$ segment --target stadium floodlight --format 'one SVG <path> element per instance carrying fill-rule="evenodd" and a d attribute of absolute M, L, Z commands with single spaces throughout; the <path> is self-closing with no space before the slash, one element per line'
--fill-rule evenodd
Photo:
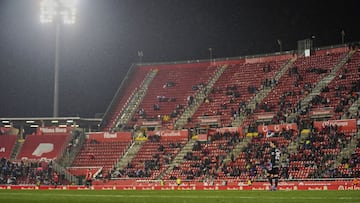
<path fill-rule="evenodd" d="M 55 59 L 54 66 L 55 64 L 54 73 L 54 94 L 53 113 L 53 117 L 58 117 L 58 111 L 59 101 L 58 97 L 59 93 L 58 89 L 59 85 L 58 86 L 59 80 L 59 66 L 60 52 L 59 48 L 60 38 L 60 28 L 61 28 L 60 24 L 74 24 L 76 21 L 76 6 L 77 0 L 41 0 L 40 5 L 40 22 L 43 23 L 52 23 L 52 22 L 56 23 L 55 51 Z"/>
<path fill-rule="evenodd" d="M 56 20 L 60 21 L 61 19 L 64 24 L 74 24 L 76 21 L 76 0 L 42 0 L 40 4 L 40 22 L 43 23 L 50 23 Z"/>

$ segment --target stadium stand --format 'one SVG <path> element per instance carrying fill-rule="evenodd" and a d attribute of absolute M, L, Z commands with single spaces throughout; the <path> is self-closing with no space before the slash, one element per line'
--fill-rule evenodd
<path fill-rule="evenodd" d="M 11 153 L 15 144 L 17 140 L 17 136 L 15 135 L 1 135 L 0 138 L 0 158 L 10 159 Z"/>
<path fill-rule="evenodd" d="M 118 161 L 129 147 L 131 143 L 131 133 L 121 133 L 119 134 L 115 133 L 111 133 L 102 132 L 90 134 L 88 139 L 86 141 L 82 146 L 80 152 L 76 156 L 72 164 L 72 167 L 67 170 L 74 175 L 84 175 L 86 170 L 89 168 L 93 169 L 97 172 L 100 167 L 101 171 L 100 176 L 107 177 Z"/>
<path fill-rule="evenodd" d="M 18 160 L 25 159 L 34 160 L 47 159 L 52 160 L 58 158 L 63 154 L 60 153 L 65 150 L 67 142 L 70 138 L 69 134 L 61 134 L 56 133 L 56 134 L 31 135 L 27 136 L 21 149 L 20 152 L 17 157 Z"/>
<path fill-rule="evenodd" d="M 357 94 L 360 90 L 360 82 L 359 80 L 360 76 L 360 72 L 358 71 L 360 60 L 360 52 L 356 52 L 340 69 L 337 73 L 335 77 L 326 88 L 323 88 L 321 94 L 313 99 L 311 104 L 311 109 L 315 110 L 318 109 L 330 109 L 328 119 L 340 119 L 345 111 L 345 117 L 349 117 L 349 113 L 347 110 L 351 104 L 355 102 L 358 99 L 359 95 Z"/>
<path fill-rule="evenodd" d="M 221 136 L 216 138 L 207 133 L 210 139 L 203 141 L 197 141 L 191 150 L 180 149 L 186 154 L 178 166 L 172 156 L 167 163 L 174 164 L 170 171 L 167 164 L 161 164 L 166 160 L 161 156 L 157 157 L 159 146 L 164 146 L 163 150 L 167 151 L 168 141 L 147 141 L 126 168 L 117 173 L 119 178 L 134 178 L 138 180 L 144 179 L 149 180 L 161 177 L 169 181 L 179 178 L 192 181 L 202 181 L 212 179 L 255 179 L 260 180 L 265 178 L 263 153 L 269 150 L 268 142 L 272 140 L 277 142 L 283 154 L 281 174 L 283 178 L 298 179 L 329 177 L 329 171 L 336 162 L 336 157 L 349 145 L 355 132 L 339 132 L 335 130 L 319 129 L 313 128 L 314 122 L 318 117 L 311 119 L 310 112 L 318 108 L 329 107 L 336 107 L 341 101 L 333 99 L 326 103 L 313 104 L 313 99 L 307 112 L 302 112 L 301 101 L 305 99 L 322 80 L 336 70 L 336 77 L 327 84 L 333 94 L 340 85 L 344 85 L 352 92 L 340 90 L 340 95 L 349 94 L 353 96 L 349 103 L 335 116 L 321 119 L 338 119 L 340 115 L 344 115 L 349 107 L 358 97 L 358 75 L 348 73 L 344 70 L 354 72 L 359 65 L 358 56 L 360 52 L 356 52 L 345 64 L 340 66 L 341 62 L 349 52 L 347 48 L 332 48 L 317 51 L 309 57 L 298 56 L 294 62 L 276 82 L 271 80 L 285 65 L 292 56 L 280 57 L 272 57 L 265 61 L 257 59 L 228 62 L 226 68 L 200 106 L 188 121 L 184 129 L 199 128 L 198 118 L 206 116 L 220 116 L 218 127 L 231 126 L 232 122 L 237 116 L 246 114 L 248 118 L 241 127 L 246 132 L 238 134 L 235 142 L 233 137 Z M 199 90 L 201 86 L 195 87 L 203 81 L 208 81 L 217 66 L 209 67 L 211 71 L 204 73 L 204 68 L 200 70 L 189 65 L 189 72 L 180 65 L 159 65 L 156 77 L 150 84 L 146 94 L 138 109 L 139 110 L 129 125 L 141 125 L 142 119 L 157 120 L 159 116 L 170 115 L 178 103 L 183 104 L 186 108 L 188 95 Z M 247 104 L 263 88 L 271 88 L 264 100 L 260 101 L 253 112 L 247 112 Z M 295 125 L 297 129 L 279 129 L 269 137 L 268 132 L 258 130 L 259 125 L 269 126 L 274 125 Z M 268 121 L 256 122 L 256 114 L 274 113 L 273 118 Z M 195 80 L 190 73 L 195 69 L 206 76 L 201 80 Z M 244 141 L 245 145 L 239 153 L 232 154 L 235 150 Z M 247 132 L 254 133 L 255 137 L 244 140 Z M 297 115 L 289 124 L 287 117 L 292 114 Z M 166 123 L 163 119 L 161 124 L 157 127 L 167 128 Z M 309 133 L 305 135 L 300 135 L 302 131 L 310 129 Z M 186 77 L 194 82 L 183 82 Z M 177 98 L 175 103 L 170 102 L 171 98 Z M 350 77 L 347 82 L 340 77 Z M 323 90 L 319 96 L 326 95 Z M 147 170 L 150 164 L 153 170 Z M 186 83 L 186 88 L 179 85 Z M 175 119 L 166 120 L 173 123 Z M 174 154 L 180 154 L 177 150 Z"/>
<path fill-rule="evenodd" d="M 147 121 L 158 121 L 165 124 L 172 123 L 189 103 L 188 102 L 188 97 L 193 97 L 196 92 L 201 91 L 215 71 L 217 67 L 215 66 L 211 66 L 207 63 L 201 63 L 197 64 L 184 64 L 164 65 L 145 67 L 146 68 L 155 68 L 158 70 L 157 74 L 148 88 L 145 96 L 131 122 L 130 123 L 131 126 L 136 124 L 141 126 Z"/>
<path fill-rule="evenodd" d="M 140 86 L 144 80 L 144 79 L 149 72 L 151 70 L 147 69 L 139 69 L 141 68 L 134 70 L 129 77 L 131 77 L 125 81 L 129 81 L 127 86 L 126 84 L 126 88 L 121 89 L 122 91 L 122 96 L 113 102 L 115 102 L 112 107 L 110 114 L 106 120 L 105 125 L 106 126 L 102 129 L 105 131 L 109 131 L 113 128 L 114 128 L 118 119 L 131 97 L 134 93 Z"/>
<path fill-rule="evenodd" d="M 174 158 L 179 152 L 184 145 L 185 145 L 187 141 L 187 137 L 174 140 L 159 136 L 158 134 L 148 135 L 148 140 L 143 144 L 141 148 L 132 160 L 125 169 L 121 170 L 119 175 L 116 177 L 143 179 L 155 179 L 169 167 Z"/>
<path fill-rule="evenodd" d="M 181 165 L 175 167 L 165 178 L 167 180 L 175 180 L 176 178 L 180 178 L 183 180 L 199 181 L 203 180 L 212 176 L 218 177 L 218 171 L 224 161 L 226 157 L 232 150 L 234 145 L 241 141 L 238 133 L 230 133 L 228 132 L 222 133 L 217 132 L 210 136 L 204 141 L 197 141 L 193 146 L 191 151 L 187 152 L 183 158 L 184 160 Z"/>
<path fill-rule="evenodd" d="M 107 183 L 116 184 L 117 180 L 133 182 L 156 181 L 162 180 L 173 182 L 179 178 L 184 181 L 211 184 L 222 181 L 236 182 L 248 180 L 266 180 L 265 170 L 271 141 L 276 142 L 282 154 L 280 174 L 282 179 L 290 180 L 328 178 L 351 178 L 360 176 L 360 141 L 358 129 L 360 114 L 359 105 L 360 79 L 360 51 L 342 47 L 317 50 L 308 57 L 289 54 L 227 60 L 212 64 L 201 62 L 170 64 L 148 64 L 136 66 L 128 77 L 128 81 L 119 88 L 120 96 L 115 97 L 107 114 L 103 132 L 89 133 L 86 140 L 67 171 L 81 178 L 89 168 L 99 181 L 94 184 L 100 184 L 103 179 L 112 179 Z M 41 159 L 57 159 L 70 139 L 68 134 L 45 134 L 27 136 L 18 156 L 18 160 L 34 160 L 34 163 L 26 162 L 12 163 L 7 161 L 9 155 L 4 154 L 1 162 L 2 166 L 11 166 L 17 170 L 28 163 L 41 178 L 34 178 L 31 173 L 17 178 L 17 182 L 51 182 L 51 174 L 45 171 L 52 167 L 51 162 L 44 164 Z M 172 129 L 172 124 L 191 106 L 191 102 L 200 102 L 190 99 L 200 92 L 204 95 L 204 99 L 190 115 L 183 130 Z M 116 168 L 140 131 L 142 147 L 127 163 L 126 168 Z M 134 107 L 126 128 L 116 128 L 120 118 L 126 113 L 124 109 L 128 106 Z M 4 145 L 7 153 L 17 140 L 3 135 L 0 138 L 0 154 Z M 221 67 L 224 70 L 208 91 L 207 84 Z M 131 104 L 131 98 L 142 88 L 144 94 L 137 104 Z M 264 94 L 256 104 L 254 110 L 249 108 L 249 103 L 259 94 Z M 239 116 L 247 118 L 238 126 L 231 127 Z M 157 72 L 145 87 L 144 82 L 152 71 Z M 309 105 L 304 101 L 310 98 Z M 130 132 L 113 132 L 123 130 Z M 316 90 L 321 86 L 321 92 Z M 267 119 L 261 120 L 261 115 Z M 264 89 L 269 90 L 265 95 Z"/>
<path fill-rule="evenodd" d="M 191 121 L 186 126 L 187 128 L 194 127 L 198 124 L 198 118 L 206 116 L 220 116 L 220 123 L 217 124 L 224 127 L 231 125 L 233 119 L 241 113 L 245 113 L 246 109 L 242 109 L 262 86 L 266 80 L 267 85 L 274 85 L 275 81 L 271 81 L 274 75 L 284 64 L 287 60 L 281 60 L 273 57 L 270 61 L 261 62 L 253 61 L 248 62 L 244 61 L 229 65 L 214 85 L 211 93 L 198 109 L 196 113 L 192 117 Z"/>

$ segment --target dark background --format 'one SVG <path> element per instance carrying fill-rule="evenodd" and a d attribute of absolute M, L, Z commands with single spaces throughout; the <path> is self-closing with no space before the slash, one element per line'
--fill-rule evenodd
<path fill-rule="evenodd" d="M 60 81 L 60 101 L 59 116 L 71 116 L 94 117 L 96 113 L 104 113 L 125 74 L 131 65 L 139 61 L 138 51 L 143 50 L 143 62 L 158 62 L 201 59 L 209 59 L 209 47 L 213 48 L 213 55 L 218 58 L 279 52 L 278 39 L 282 40 L 283 50 L 296 49 L 297 41 L 315 36 L 315 47 L 341 44 L 341 31 L 345 30 L 345 42 L 359 41 L 360 32 L 359 25 L 359 8 L 356 1 L 267 1 L 223 0 L 78 0 L 77 24 L 63 26 L 61 36 Z M 0 0 L 0 117 L 35 117 L 52 116 L 54 74 L 55 24 L 39 24 L 39 0 Z"/>

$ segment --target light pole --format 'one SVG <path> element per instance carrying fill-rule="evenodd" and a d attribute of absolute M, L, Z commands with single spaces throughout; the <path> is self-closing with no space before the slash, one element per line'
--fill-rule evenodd
<path fill-rule="evenodd" d="M 142 64 L 143 51 L 138 51 L 139 63 Z"/>
<path fill-rule="evenodd" d="M 279 38 L 277 41 L 277 42 L 279 46 L 279 52 L 282 52 L 282 42 Z"/>
<path fill-rule="evenodd" d="M 60 50 L 60 42 L 61 28 L 61 24 L 74 24 L 76 20 L 76 0 L 42 0 L 40 4 L 40 22 L 43 23 L 52 23 L 52 22 L 56 23 L 55 44 L 55 50 L 54 73 L 54 87 L 53 108 L 53 117 L 58 117 L 59 103 L 59 72 Z"/>
<path fill-rule="evenodd" d="M 210 64 L 212 64 L 212 56 L 213 58 L 212 54 L 213 48 L 208 48 L 209 52 L 209 56 Z"/>

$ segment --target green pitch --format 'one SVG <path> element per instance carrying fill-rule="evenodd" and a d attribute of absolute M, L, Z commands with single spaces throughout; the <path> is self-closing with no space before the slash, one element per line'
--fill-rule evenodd
<path fill-rule="evenodd" d="M 0 193 L 0 203 L 17 203 L 21 202 L 42 203 L 69 203 L 73 202 L 96 203 L 116 202 L 117 203 L 208 203 L 212 202 L 219 203 L 237 203 L 242 202 L 251 203 L 255 202 L 278 203 L 288 202 L 293 203 L 303 202 L 310 203 L 331 203 L 356 202 L 360 203 L 360 191 L 278 191 L 274 192 L 266 191 L 46 191 L 42 190 L 37 191 L 31 190 L 22 191 L 16 190 L 2 190 Z"/>

